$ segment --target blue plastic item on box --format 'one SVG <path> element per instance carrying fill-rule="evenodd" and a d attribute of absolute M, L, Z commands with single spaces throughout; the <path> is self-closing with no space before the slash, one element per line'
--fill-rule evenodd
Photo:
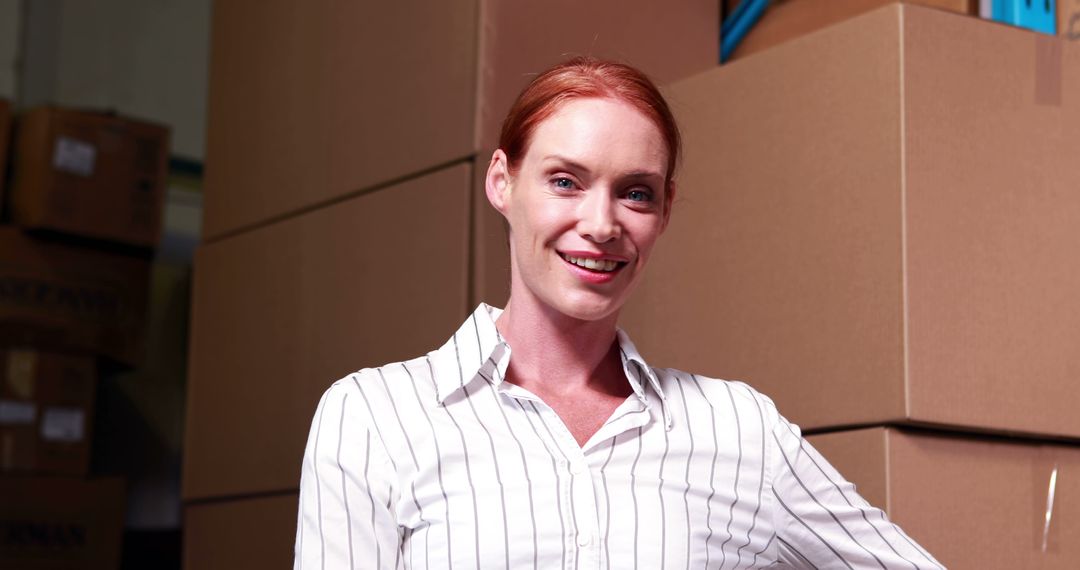
<path fill-rule="evenodd" d="M 992 0 L 992 19 L 998 21 L 1053 35 L 1056 35 L 1056 0 Z"/>
<path fill-rule="evenodd" d="M 735 9 L 730 16 L 723 21 L 721 31 L 721 48 L 720 59 L 721 63 L 726 62 L 746 34 L 758 21 L 768 6 L 770 0 L 743 0 Z"/>

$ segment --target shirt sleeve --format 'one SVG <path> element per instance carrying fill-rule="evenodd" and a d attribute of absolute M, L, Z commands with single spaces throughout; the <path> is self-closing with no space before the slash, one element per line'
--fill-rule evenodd
<path fill-rule="evenodd" d="M 299 508 L 293 570 L 364 568 L 393 569 L 399 567 L 401 538 L 391 506 L 394 495 L 393 473 L 384 444 L 370 426 L 370 420 L 354 378 L 338 381 L 324 394 L 316 410 L 303 458 L 299 497 Z"/>
<path fill-rule="evenodd" d="M 802 437 L 799 428 L 778 415 L 772 434 L 777 452 L 773 460 L 776 536 L 780 560 L 796 568 L 895 568 L 940 569 L 944 567 L 897 526 L 890 522 L 883 511 L 872 506 L 857 493 L 853 484 L 849 482 Z"/>

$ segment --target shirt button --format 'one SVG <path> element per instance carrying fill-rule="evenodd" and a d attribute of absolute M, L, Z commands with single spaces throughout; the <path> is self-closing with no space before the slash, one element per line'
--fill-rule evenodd
<path fill-rule="evenodd" d="M 577 543 L 579 547 L 584 548 L 589 546 L 592 542 L 592 537 L 591 533 L 579 533 Z"/>
<path fill-rule="evenodd" d="M 570 471 L 572 475 L 579 475 L 584 473 L 585 469 L 584 465 L 573 461 L 570 465 Z"/>

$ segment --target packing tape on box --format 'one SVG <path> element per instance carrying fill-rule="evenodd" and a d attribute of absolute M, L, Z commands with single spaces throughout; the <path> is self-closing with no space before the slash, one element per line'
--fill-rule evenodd
<path fill-rule="evenodd" d="M 1047 494 L 1047 501 L 1044 520 L 1044 524 L 1042 537 L 1041 552 L 1045 554 L 1048 548 L 1048 541 L 1054 506 L 1058 473 L 1058 464 L 1055 462 L 1050 475 Z"/>
<path fill-rule="evenodd" d="M 1035 104 L 1060 107 L 1062 99 L 1062 51 L 1063 41 L 1058 37 L 1038 33 L 1032 34 L 1035 39 Z"/>
<path fill-rule="evenodd" d="M 1080 0 L 1059 0 L 1059 4 L 1058 9 L 1062 11 L 1063 17 L 1060 21 L 1062 25 L 1063 29 L 1059 30 L 1059 34 L 1068 40 L 1073 41 L 1080 40 Z"/>

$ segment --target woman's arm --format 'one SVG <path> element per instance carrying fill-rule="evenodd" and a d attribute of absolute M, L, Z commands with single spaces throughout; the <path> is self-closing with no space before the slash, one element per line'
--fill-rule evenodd
<path fill-rule="evenodd" d="M 773 493 L 776 504 L 774 511 L 780 559 L 796 567 L 863 568 L 900 568 L 939 569 L 944 567 L 887 518 L 884 512 L 872 506 L 857 493 L 854 486 L 841 475 L 802 437 L 799 428 L 778 415 L 772 434 L 775 445 Z"/>
<path fill-rule="evenodd" d="M 366 410 L 353 380 L 344 379 L 335 383 L 323 396 L 316 411 L 303 459 L 294 565 L 294 570 L 309 569 L 363 568 L 394 569 L 399 565 L 401 541 L 392 506 L 396 494 L 393 484 L 394 479 L 387 451 L 370 426 Z"/>

